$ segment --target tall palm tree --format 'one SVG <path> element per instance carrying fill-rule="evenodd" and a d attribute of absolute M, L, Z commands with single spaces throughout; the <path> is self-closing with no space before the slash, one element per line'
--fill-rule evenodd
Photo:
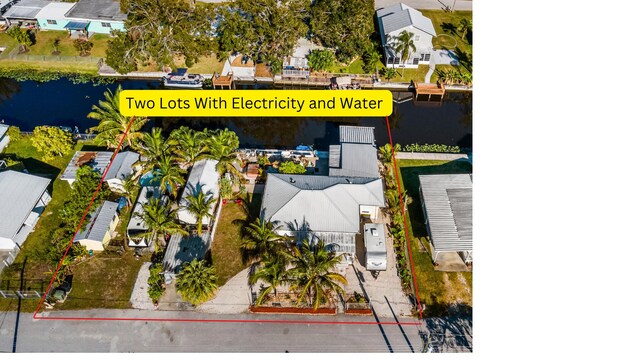
<path fill-rule="evenodd" d="M 173 156 L 169 155 L 162 155 L 160 158 L 153 173 L 154 178 L 154 182 L 158 183 L 161 189 L 165 193 L 170 193 L 175 198 L 177 197 L 178 189 L 181 186 L 185 184 L 185 180 L 182 174 L 184 172 L 178 165 Z"/>
<path fill-rule="evenodd" d="M 128 175 L 123 179 L 121 193 L 125 198 L 127 202 L 127 207 L 131 207 L 135 193 L 139 186 L 138 178 L 133 173 Z"/>
<path fill-rule="evenodd" d="M 99 124 L 88 131 L 97 133 L 95 140 L 99 145 L 105 145 L 109 148 L 116 148 L 124 136 L 125 146 L 133 147 L 137 141 L 141 139 L 144 135 L 140 131 L 143 126 L 147 123 L 149 119 L 144 117 L 136 117 L 125 137 L 125 133 L 131 121 L 132 117 L 127 117 L 122 115 L 119 110 L 119 96 L 122 89 L 119 85 L 114 94 L 109 88 L 104 94 L 106 100 L 100 100 L 97 105 L 92 106 L 92 111 L 87 116 L 88 118 L 98 120 Z"/>
<path fill-rule="evenodd" d="M 260 267 L 257 271 L 250 275 L 249 282 L 251 285 L 255 285 L 259 281 L 263 281 L 269 285 L 262 290 L 256 300 L 256 305 L 260 305 L 269 293 L 273 292 L 275 300 L 277 297 L 277 288 L 287 282 L 286 274 L 287 260 L 280 252 L 274 252 L 276 253 L 266 255 L 263 266 Z"/>
<path fill-rule="evenodd" d="M 161 159 L 169 154 L 173 145 L 173 141 L 165 139 L 165 138 L 162 134 L 162 128 L 153 128 L 150 133 L 145 133 L 138 145 L 137 149 L 141 156 L 140 165 L 141 163 L 144 173 L 154 169 Z"/>
<path fill-rule="evenodd" d="M 207 265 L 204 260 L 199 261 L 194 258 L 191 262 L 183 264 L 182 268 L 177 276 L 176 283 L 176 288 L 184 300 L 188 301 L 195 305 L 200 304 L 208 300 L 218 288 L 217 279 L 214 268 Z"/>
<path fill-rule="evenodd" d="M 136 214 L 141 217 L 149 230 L 145 233 L 141 235 L 145 236 L 150 235 L 156 244 L 156 249 L 160 249 L 159 236 L 157 235 L 163 235 L 163 240 L 167 234 L 188 234 L 176 221 L 176 211 L 163 204 L 161 200 L 156 198 L 151 198 L 147 204 L 143 206 L 143 212 Z"/>
<path fill-rule="evenodd" d="M 234 132 L 227 129 L 222 130 L 218 130 L 212 133 L 210 132 L 205 132 L 211 156 L 212 159 L 218 160 L 218 169 L 222 174 L 226 173 L 230 173 L 235 182 L 241 177 L 240 172 L 233 165 L 237 159 L 236 156 L 236 151 L 239 145 L 239 141 L 237 136 Z"/>
<path fill-rule="evenodd" d="M 341 261 L 343 256 L 336 256 L 335 252 L 327 250 L 324 241 L 318 241 L 315 245 L 311 245 L 308 239 L 304 239 L 300 247 L 294 247 L 292 255 L 287 254 L 293 267 L 287 271 L 286 277 L 292 282 L 291 289 L 299 294 L 298 305 L 306 298 L 309 303 L 316 309 L 331 297 L 332 293 L 339 293 L 344 294 L 345 292 L 341 285 L 346 285 L 347 281 L 344 276 L 334 271 L 336 267 Z"/>
<path fill-rule="evenodd" d="M 191 193 L 184 198 L 188 201 L 188 205 L 184 206 L 184 210 L 185 210 L 197 218 L 197 231 L 198 235 L 202 235 L 202 222 L 205 217 L 212 218 L 214 215 L 211 209 L 215 203 L 217 199 L 210 193 L 205 193 L 200 189 L 196 189 Z"/>
<path fill-rule="evenodd" d="M 413 40 L 414 34 L 405 30 L 404 29 L 395 39 L 394 50 L 396 53 L 400 53 L 402 61 L 405 65 L 402 69 L 402 77 L 404 77 L 404 70 L 406 66 L 406 62 L 409 58 L 412 52 L 416 52 L 416 47 Z"/>
<path fill-rule="evenodd" d="M 170 136 L 173 140 L 175 144 L 175 148 L 174 153 L 178 162 L 180 163 L 183 168 L 186 168 L 194 165 L 196 161 L 209 157 L 209 150 L 207 142 L 207 132 L 198 132 L 186 126 L 182 126 L 177 130 L 173 131 Z"/>
<path fill-rule="evenodd" d="M 265 255 L 279 250 L 277 245 L 284 243 L 287 238 L 278 234 L 277 230 L 281 228 L 280 224 L 277 226 L 273 223 L 257 217 L 253 222 L 242 228 L 244 235 L 244 239 L 240 246 L 245 263 L 250 262 L 254 262 L 255 263 L 261 261 Z"/>

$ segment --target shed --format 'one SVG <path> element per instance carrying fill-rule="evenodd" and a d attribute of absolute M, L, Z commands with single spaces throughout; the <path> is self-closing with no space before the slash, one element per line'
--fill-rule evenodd
<path fill-rule="evenodd" d="M 472 262 L 472 182 L 470 174 L 450 174 L 448 175 L 423 175 L 419 176 L 421 199 L 427 227 L 432 247 L 433 261 L 437 262 L 439 254 L 445 252 L 453 252 L 462 254 L 463 260 L 467 263 Z"/>
<path fill-rule="evenodd" d="M 384 224 L 375 223 L 364 224 L 365 261 L 366 263 L 366 269 L 370 271 L 382 271 L 387 270 L 387 258 L 386 241 L 384 233 Z"/>
<path fill-rule="evenodd" d="M 114 235 L 119 219 L 117 212 L 118 204 L 110 201 L 105 201 L 102 205 L 95 210 L 90 216 L 90 220 L 84 224 L 86 224 L 85 229 L 77 234 L 74 241 L 82 245 L 86 246 L 87 250 L 102 251 Z"/>

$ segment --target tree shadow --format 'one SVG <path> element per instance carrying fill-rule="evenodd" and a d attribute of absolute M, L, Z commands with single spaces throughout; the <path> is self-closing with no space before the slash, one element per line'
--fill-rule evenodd
<path fill-rule="evenodd" d="M 454 24 L 449 22 L 443 22 L 441 26 L 443 32 L 452 35 L 458 35 L 457 29 L 457 25 Z"/>
<path fill-rule="evenodd" d="M 102 146 L 90 144 L 83 144 L 83 145 L 80 150 L 81 151 L 113 151 L 105 146 Z"/>
<path fill-rule="evenodd" d="M 472 318 L 463 316 L 459 317 L 455 316 L 449 316 L 447 317 L 428 317 L 426 320 L 426 325 L 429 331 L 430 337 L 430 344 L 434 347 L 437 352 L 464 351 L 472 351 L 472 343 L 473 337 L 472 333 L 473 323 Z"/>
<path fill-rule="evenodd" d="M 455 50 L 454 51 L 456 57 L 457 57 L 459 64 L 465 68 L 468 72 L 472 73 L 472 59 L 471 54 L 463 51 L 458 47 L 456 46 Z"/>

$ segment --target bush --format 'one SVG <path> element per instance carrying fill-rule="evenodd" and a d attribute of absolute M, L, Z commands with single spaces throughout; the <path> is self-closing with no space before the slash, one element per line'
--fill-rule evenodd
<path fill-rule="evenodd" d="M 77 39 L 75 40 L 74 41 L 74 46 L 79 52 L 80 56 L 88 56 L 90 53 L 93 46 L 93 43 L 88 40 L 84 39 Z"/>
<path fill-rule="evenodd" d="M 413 144 L 406 145 L 403 147 L 403 151 L 408 152 L 425 152 L 446 153 L 460 153 L 461 151 L 458 146 L 452 146 L 440 144 L 421 144 L 415 143 Z"/>
<path fill-rule="evenodd" d="M 150 270 L 150 275 L 148 281 L 149 287 L 148 292 L 149 296 L 155 304 L 159 299 L 160 299 L 164 292 L 164 286 L 163 288 L 164 278 L 161 273 L 163 269 L 161 263 L 151 265 Z"/>
<path fill-rule="evenodd" d="M 15 126 L 10 126 L 7 132 L 7 134 L 9 137 L 10 138 L 10 142 L 16 142 L 21 139 L 22 139 L 22 135 L 20 131 L 19 127 Z"/>
<path fill-rule="evenodd" d="M 278 168 L 279 172 L 285 174 L 305 174 L 306 172 L 306 168 L 302 165 L 291 161 L 288 161 L 281 163 Z"/>
<path fill-rule="evenodd" d="M 308 60 L 309 66 L 312 70 L 319 71 L 323 71 L 328 70 L 334 65 L 335 61 L 335 57 L 333 52 L 329 50 L 321 50 L 315 49 L 317 50 L 312 50 L 308 56 Z"/>
<path fill-rule="evenodd" d="M 72 134 L 57 127 L 49 126 L 39 126 L 34 129 L 34 133 L 31 139 L 32 144 L 39 152 L 43 153 L 42 160 L 47 161 L 53 160 L 55 157 L 63 155 L 70 152 L 73 148 L 73 143 Z"/>

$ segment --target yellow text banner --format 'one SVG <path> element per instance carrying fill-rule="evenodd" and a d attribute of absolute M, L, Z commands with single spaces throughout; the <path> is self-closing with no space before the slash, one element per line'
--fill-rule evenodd
<path fill-rule="evenodd" d="M 120 111 L 124 116 L 173 117 L 370 117 L 389 116 L 392 111 L 392 93 L 387 90 L 125 90 L 120 93 Z"/>

